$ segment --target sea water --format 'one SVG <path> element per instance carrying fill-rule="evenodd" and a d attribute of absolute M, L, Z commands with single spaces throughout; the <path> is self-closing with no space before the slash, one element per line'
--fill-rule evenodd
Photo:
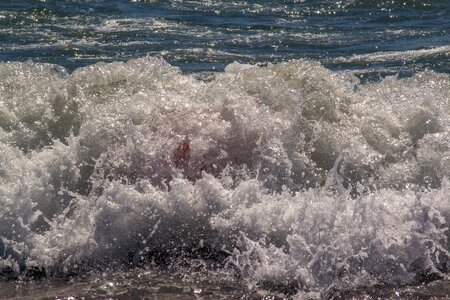
<path fill-rule="evenodd" d="M 0 298 L 86 297 L 179 299 L 192 298 L 255 298 L 267 296 L 302 298 L 361 297 L 387 290 L 388 296 L 420 295 L 419 285 L 438 280 L 425 288 L 426 293 L 443 297 L 450 268 L 450 39 L 450 3 L 446 1 L 84 1 L 21 1 L 1 1 L 0 5 L 0 269 L 2 276 Z"/>

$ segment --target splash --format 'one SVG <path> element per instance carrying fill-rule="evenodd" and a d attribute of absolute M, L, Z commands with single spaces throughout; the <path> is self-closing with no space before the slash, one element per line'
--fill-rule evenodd
<path fill-rule="evenodd" d="M 230 272 L 250 285 L 292 293 L 303 291 L 321 292 L 336 287 L 369 286 L 375 284 L 409 284 L 446 277 L 449 265 L 448 226 L 450 215 L 449 183 L 450 167 L 450 80 L 447 74 L 423 72 L 408 78 L 387 77 L 380 81 L 361 84 L 351 73 L 331 71 L 314 62 L 300 60 L 262 67 L 233 63 L 209 81 L 200 80 L 159 59 L 149 57 L 126 62 L 100 63 L 76 70 L 70 74 L 59 66 L 31 63 L 0 63 L 0 265 L 6 275 L 42 272 L 47 276 L 67 276 L 99 269 L 146 265 L 173 266 L 202 262 L 217 272 Z"/>

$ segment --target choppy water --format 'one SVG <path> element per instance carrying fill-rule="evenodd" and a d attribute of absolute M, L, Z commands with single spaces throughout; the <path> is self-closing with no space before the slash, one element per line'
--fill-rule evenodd
<path fill-rule="evenodd" d="M 410 1 L 249 1 L 245 2 L 217 1 L 17 1 L 0 3 L 0 146 L 0 268 L 3 279 L 47 277 L 45 284 L 29 287 L 19 294 L 12 284 L 6 297 L 41 296 L 61 279 L 75 278 L 66 290 L 71 296 L 121 296 L 125 290 L 138 297 L 151 292 L 142 280 L 154 286 L 155 297 L 257 297 L 265 295 L 318 298 L 360 293 L 374 286 L 401 288 L 448 277 L 450 265 L 449 226 L 450 220 L 450 3 L 446 1 Z M 103 291 L 108 282 L 127 286 Z M 73 293 L 77 286 L 87 287 L 85 292 Z M 87 276 L 89 284 L 78 283 Z"/>
<path fill-rule="evenodd" d="M 72 69 L 102 61 L 126 60 L 148 55 L 161 57 L 186 71 L 201 71 L 222 70 L 228 64 L 238 60 L 243 63 L 254 62 L 278 62 L 290 59 L 307 58 L 316 60 L 333 69 L 352 69 L 385 73 L 408 73 L 426 69 L 449 72 L 450 35 L 449 4 L 447 0 L 351 0 L 333 1 L 321 0 L 297 1 L 293 0 L 275 1 L 145 1 L 131 0 L 51 1 L 22 0 L 18 1 L 0 1 L 0 61 L 29 60 L 53 63 Z"/>

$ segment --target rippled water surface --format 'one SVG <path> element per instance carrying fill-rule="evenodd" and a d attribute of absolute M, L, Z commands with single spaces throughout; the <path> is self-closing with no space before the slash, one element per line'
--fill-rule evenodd
<path fill-rule="evenodd" d="M 448 297 L 450 264 L 450 3 L 446 1 L 117 1 L 0 1 L 0 299 L 76 297 L 133 299 L 147 297 L 158 299 L 230 298 L 259 299 L 263 297 L 312 299 Z"/>
<path fill-rule="evenodd" d="M 360 69 L 394 73 L 401 68 L 403 72 L 430 69 L 449 72 L 450 33 L 450 4 L 447 0 L 363 1 L 356 0 L 326 1 L 134 1 L 125 0 L 103 1 L 1 1 L 0 6 L 0 61 L 32 59 L 36 61 L 55 63 L 72 69 L 101 61 L 125 60 L 148 55 L 159 56 L 187 71 L 223 70 L 226 65 L 235 61 L 246 62 L 278 62 L 291 59 L 306 58 L 317 60 L 334 69 Z"/>

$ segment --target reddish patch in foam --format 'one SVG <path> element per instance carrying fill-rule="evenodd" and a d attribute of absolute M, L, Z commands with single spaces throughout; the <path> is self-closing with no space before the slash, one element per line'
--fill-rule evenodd
<path fill-rule="evenodd" d="M 172 161 L 177 168 L 182 169 L 186 167 L 190 158 L 190 140 L 186 137 L 179 145 L 175 150 L 172 155 Z"/>
<path fill-rule="evenodd" d="M 191 158 L 191 149 L 190 140 L 187 136 L 183 141 L 181 141 L 176 149 L 172 153 L 171 160 L 174 166 L 182 171 L 184 177 L 190 181 L 195 182 L 202 177 L 202 172 L 205 172 L 217 177 L 220 175 L 221 170 L 223 170 L 223 167 L 218 167 L 217 162 L 220 152 L 216 151 L 218 150 L 211 149 L 200 158 Z"/>

